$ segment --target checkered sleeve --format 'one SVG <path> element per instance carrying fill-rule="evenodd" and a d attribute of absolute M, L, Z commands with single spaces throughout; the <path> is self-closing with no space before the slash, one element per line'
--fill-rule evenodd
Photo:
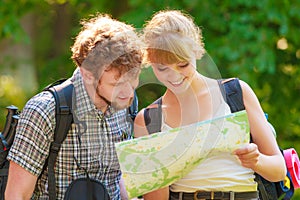
<path fill-rule="evenodd" d="M 50 143 L 53 137 L 53 128 L 55 124 L 55 106 L 54 99 L 49 92 L 43 92 L 33 97 L 33 98 L 28 101 L 21 113 L 19 121 L 17 126 L 15 139 L 8 156 L 8 160 L 10 160 L 21 166 L 34 175 L 39 176 L 43 169 L 43 167 L 48 155 Z"/>

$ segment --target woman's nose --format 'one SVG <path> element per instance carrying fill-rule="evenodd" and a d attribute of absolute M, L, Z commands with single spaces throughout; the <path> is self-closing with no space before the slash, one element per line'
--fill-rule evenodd
<path fill-rule="evenodd" d="M 181 77 L 182 76 L 180 70 L 179 70 L 176 68 L 172 68 L 172 70 L 169 70 L 168 76 L 170 77 L 168 78 L 176 79 Z"/>

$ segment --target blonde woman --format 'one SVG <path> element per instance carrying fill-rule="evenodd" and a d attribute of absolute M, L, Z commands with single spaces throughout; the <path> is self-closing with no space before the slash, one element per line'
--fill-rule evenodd
<path fill-rule="evenodd" d="M 181 11 L 175 10 L 166 10 L 155 13 L 151 20 L 146 23 L 144 31 L 144 38 L 146 45 L 145 61 L 151 65 L 158 80 L 166 86 L 166 91 L 161 98 L 162 112 L 162 123 L 160 130 L 166 130 L 225 115 L 231 112 L 229 106 L 224 100 L 217 80 L 206 77 L 196 71 L 196 60 L 201 58 L 205 52 L 200 28 L 196 26 L 191 16 Z M 258 199 L 257 184 L 254 179 L 254 171 L 270 181 L 280 181 L 284 179 L 286 172 L 285 161 L 278 148 L 276 140 L 268 124 L 256 95 L 246 82 L 240 81 L 245 108 L 248 115 L 253 142 L 231 153 L 218 153 L 212 154 L 192 171 L 184 177 L 168 187 L 157 190 L 144 195 L 144 200 L 185 199 L 194 199 L 194 194 L 199 199 L 218 199 L 218 194 L 224 194 L 224 199 Z M 146 127 L 144 117 L 145 108 L 137 114 L 135 125 L 135 137 L 140 137 L 149 134 Z M 146 109 L 156 108 L 158 104 L 151 104 Z"/>

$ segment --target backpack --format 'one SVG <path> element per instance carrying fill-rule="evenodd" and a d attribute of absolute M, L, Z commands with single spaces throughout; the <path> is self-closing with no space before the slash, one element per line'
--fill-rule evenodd
<path fill-rule="evenodd" d="M 73 84 L 70 80 L 60 79 L 47 86 L 43 91 L 49 91 L 54 97 L 56 104 L 56 125 L 54 133 L 54 140 L 51 144 L 48 158 L 45 164 L 44 168 L 48 166 L 48 184 L 49 200 L 56 200 L 56 196 L 54 168 L 57 156 L 62 143 L 66 137 L 73 121 L 72 108 Z M 8 112 L 4 128 L 2 132 L 0 132 L 0 200 L 4 200 L 4 194 L 6 186 L 9 166 L 9 162 L 6 158 L 13 142 L 20 112 L 16 106 L 12 105 L 7 107 Z M 86 174 L 86 178 L 80 178 L 71 183 L 65 195 L 65 199 L 84 199 L 82 195 L 88 195 L 86 199 L 107 200 L 109 199 L 108 193 L 102 183 L 97 180 L 89 178 L 87 171 Z M 138 111 L 138 99 L 135 92 L 133 102 L 127 110 L 127 117 L 131 122 L 132 127 L 133 125 L 133 121 Z M 93 191 L 97 191 L 97 194 L 93 194 Z M 81 190 L 77 189 L 81 187 Z M 80 195 L 78 191 L 81 191 Z"/>
<path fill-rule="evenodd" d="M 277 199 L 290 200 L 294 193 L 295 188 L 293 182 L 290 172 L 287 169 L 287 174 L 284 181 L 276 182 L 271 182 L 265 179 L 261 176 L 255 172 L 255 181 L 258 183 L 259 197 L 262 200 L 273 200 Z M 237 112 L 245 109 L 242 94 L 242 90 L 238 78 L 235 78 L 228 81 L 222 82 L 224 80 L 218 80 L 219 85 L 223 96 L 225 100 L 229 106 L 232 112 Z M 161 125 L 162 119 L 162 97 L 156 100 L 153 104 L 157 104 L 157 107 L 147 108 L 144 111 L 144 120 L 149 134 L 153 133 L 160 132 Z M 285 150 L 280 149 L 284 157 Z M 288 158 L 285 157 L 286 163 Z"/>

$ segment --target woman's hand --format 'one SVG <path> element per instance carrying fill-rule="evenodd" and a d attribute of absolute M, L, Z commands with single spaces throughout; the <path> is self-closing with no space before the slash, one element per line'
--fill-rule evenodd
<path fill-rule="evenodd" d="M 247 168 L 251 168 L 252 170 L 256 171 L 256 169 L 258 165 L 259 161 L 260 153 L 256 144 L 254 143 L 250 143 L 234 151 L 234 153 L 239 159 L 241 163 L 241 165 Z"/>

